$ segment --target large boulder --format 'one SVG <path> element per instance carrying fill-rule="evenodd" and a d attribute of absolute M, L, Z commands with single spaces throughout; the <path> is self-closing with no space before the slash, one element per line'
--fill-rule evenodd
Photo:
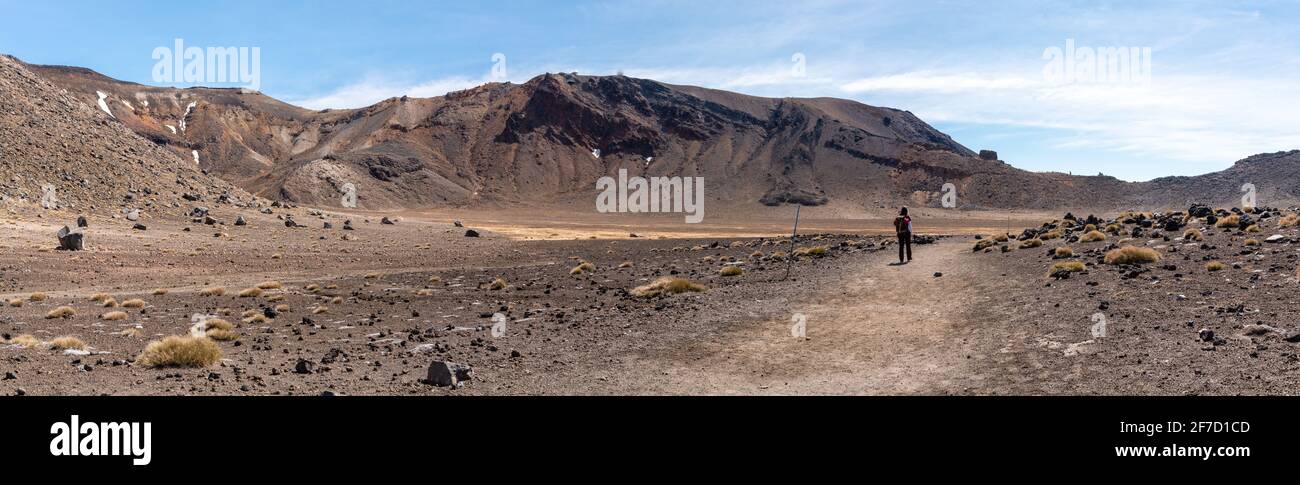
<path fill-rule="evenodd" d="M 84 234 L 81 228 L 77 228 L 65 226 L 57 232 L 60 250 L 79 251 L 84 249 Z"/>
<path fill-rule="evenodd" d="M 462 384 L 466 381 L 472 380 L 472 370 L 470 366 L 456 363 L 441 361 L 434 361 L 429 367 L 425 383 L 440 387 L 458 386 Z"/>

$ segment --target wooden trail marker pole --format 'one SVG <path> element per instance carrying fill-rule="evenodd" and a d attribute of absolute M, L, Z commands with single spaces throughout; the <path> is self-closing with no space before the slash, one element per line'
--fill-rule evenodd
<path fill-rule="evenodd" d="M 790 243 L 790 251 L 787 257 L 787 270 L 783 279 L 784 280 L 788 279 L 793 261 L 795 257 L 794 253 L 797 236 L 797 229 L 802 205 L 796 205 L 796 215 Z"/>

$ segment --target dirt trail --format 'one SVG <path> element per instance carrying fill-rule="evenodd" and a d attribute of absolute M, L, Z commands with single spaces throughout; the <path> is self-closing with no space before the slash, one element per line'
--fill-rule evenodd
<path fill-rule="evenodd" d="M 984 357 L 996 349 L 996 327 L 1007 319 L 991 314 L 998 306 L 987 304 L 995 290 L 992 280 L 971 265 L 969 258 L 960 259 L 970 248 L 965 242 L 949 242 L 935 245 L 914 247 L 917 259 L 906 265 L 896 265 L 896 251 L 885 251 L 844 268 L 841 286 L 828 285 L 807 302 L 789 302 L 791 315 L 759 325 L 746 325 L 711 342 L 701 342 L 688 359 L 681 356 L 661 364 L 667 381 L 657 392 L 706 394 L 948 394 L 979 391 Z M 806 340 L 792 337 L 794 313 L 806 315 Z"/>

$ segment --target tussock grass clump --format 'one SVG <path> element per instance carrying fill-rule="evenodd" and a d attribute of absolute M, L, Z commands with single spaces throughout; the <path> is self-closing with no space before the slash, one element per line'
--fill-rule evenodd
<path fill-rule="evenodd" d="M 433 285 L 442 283 L 442 279 L 438 276 L 431 276 L 428 281 L 428 284 Z"/>
<path fill-rule="evenodd" d="M 162 288 L 157 288 L 159 289 L 155 289 L 150 293 L 154 296 L 161 296 L 166 295 L 169 291 L 168 289 Z"/>
<path fill-rule="evenodd" d="M 205 337 L 181 336 L 169 336 L 160 341 L 150 342 L 136 359 L 137 363 L 147 367 L 206 367 L 217 363 L 221 357 L 221 348 L 212 340 Z"/>
<path fill-rule="evenodd" d="M 145 302 L 140 299 L 130 299 L 122 302 L 121 306 L 125 308 L 142 308 L 145 306 Z"/>
<path fill-rule="evenodd" d="M 50 342 L 51 346 L 54 350 L 66 350 L 70 349 L 77 350 L 87 350 L 89 346 L 82 340 L 74 336 L 62 336 L 54 339 Z"/>
<path fill-rule="evenodd" d="M 1037 248 L 1043 246 L 1043 241 L 1040 239 L 1034 238 L 1036 239 L 1030 239 L 1022 242 L 1019 247 L 1022 249 Z"/>
<path fill-rule="evenodd" d="M 486 285 L 487 289 L 495 291 L 504 289 L 508 284 L 506 280 L 502 278 L 498 278 Z"/>
<path fill-rule="evenodd" d="M 1007 234 L 997 234 L 990 237 L 995 241 L 1000 243 L 1004 242 L 1008 242 L 1010 238 Z"/>
<path fill-rule="evenodd" d="M 577 266 L 571 269 L 570 272 L 571 275 L 579 275 L 588 272 L 594 272 L 596 268 L 593 264 L 589 262 L 583 261 Z"/>
<path fill-rule="evenodd" d="M 1111 224 L 1106 227 L 1104 232 L 1113 235 L 1119 235 L 1122 230 L 1122 225 L 1118 224 Z"/>
<path fill-rule="evenodd" d="M 1070 272 L 1079 272 L 1084 270 L 1086 266 L 1083 262 L 1079 261 L 1067 261 L 1054 263 L 1049 272 L 1049 275 L 1062 270 Z"/>
<path fill-rule="evenodd" d="M 1154 250 L 1149 248 L 1130 246 L 1126 246 L 1111 251 L 1106 254 L 1104 260 L 1108 264 L 1116 265 L 1127 264 L 1140 264 L 1156 262 L 1161 259 L 1161 254 Z"/>
<path fill-rule="evenodd" d="M 744 273 L 743 269 L 738 266 L 734 265 L 729 265 L 722 268 L 719 273 L 722 276 L 738 276 Z"/>
<path fill-rule="evenodd" d="M 1224 263 L 1217 261 L 1212 261 L 1206 264 L 1206 269 L 1211 272 L 1220 271 L 1226 269 L 1226 265 Z"/>
<path fill-rule="evenodd" d="M 111 299 L 111 295 L 104 293 L 97 293 L 91 296 L 91 301 L 99 303 L 102 303 L 107 300 Z"/>
<path fill-rule="evenodd" d="M 974 252 L 979 252 L 994 246 L 998 243 L 993 239 L 984 239 L 977 241 L 973 249 Z"/>
<path fill-rule="evenodd" d="M 1234 228 L 1239 226 L 1240 222 L 1240 216 L 1234 214 L 1223 218 L 1218 220 L 1215 227 L 1222 228 Z"/>
<path fill-rule="evenodd" d="M 1253 224 L 1249 226 L 1248 226 L 1245 231 L 1251 233 L 1257 233 L 1261 232 L 1261 229 L 1258 224 Z"/>
<path fill-rule="evenodd" d="M 625 261 L 618 266 L 619 269 L 625 269 L 632 268 L 634 264 L 630 261 Z"/>
<path fill-rule="evenodd" d="M 1189 241 L 1204 241 L 1204 236 L 1202 232 L 1198 230 L 1193 228 L 1194 229 L 1189 229 L 1184 233 L 1183 238 Z"/>
<path fill-rule="evenodd" d="M 1060 258 L 1065 258 L 1072 257 L 1074 254 L 1072 248 L 1066 247 L 1057 247 L 1054 252 L 1055 257 Z"/>
<path fill-rule="evenodd" d="M 20 299 L 12 299 L 7 302 L 8 306 L 18 308 L 16 307 L 21 307 L 25 304 L 24 300 Z"/>
<path fill-rule="evenodd" d="M 378 279 L 381 275 L 380 273 L 369 273 L 365 275 L 364 274 L 364 279 L 370 280 L 374 279 Z"/>
<path fill-rule="evenodd" d="M 238 296 L 241 298 L 254 298 L 259 297 L 263 294 L 263 290 L 259 288 L 254 287 L 245 289 L 239 292 Z"/>
<path fill-rule="evenodd" d="M 1289 214 L 1282 217 L 1279 222 L 1279 227 L 1286 227 L 1300 225 L 1300 215 L 1294 214 Z"/>
<path fill-rule="evenodd" d="M 321 291 L 321 286 L 317 284 L 310 284 L 305 287 L 306 292 L 307 291 L 312 293 L 316 293 L 320 291 Z"/>
<path fill-rule="evenodd" d="M 41 341 L 32 335 L 28 334 L 23 334 L 9 340 L 8 343 L 26 348 L 34 347 L 40 345 Z"/>
<path fill-rule="evenodd" d="M 1244 246 L 1258 246 L 1261 244 L 1259 240 L 1253 238 L 1249 238 L 1244 241 Z"/>
<path fill-rule="evenodd" d="M 683 278 L 667 277 L 662 277 L 649 284 L 634 288 L 631 292 L 632 296 L 643 297 L 652 297 L 662 295 L 670 295 L 688 292 L 700 292 L 707 291 L 708 287 Z"/>
<path fill-rule="evenodd" d="M 280 289 L 284 286 L 278 281 L 264 281 L 266 282 L 259 283 L 256 287 L 263 290 L 269 290 Z"/>
<path fill-rule="evenodd" d="M 204 327 L 205 331 L 221 330 L 225 330 L 229 331 L 234 329 L 234 325 L 228 321 L 218 318 L 210 318 L 205 321 Z"/>
<path fill-rule="evenodd" d="M 749 257 L 752 259 L 760 259 L 764 256 L 763 252 L 759 251 L 754 251 L 756 252 L 751 253 Z"/>
<path fill-rule="evenodd" d="M 1086 224 L 1083 230 L 1083 232 L 1087 233 L 1088 232 L 1097 231 L 1098 229 L 1096 225 L 1094 224 Z"/>
<path fill-rule="evenodd" d="M 60 306 L 46 313 L 45 317 L 46 319 L 65 318 L 70 318 L 76 315 L 76 310 L 67 306 Z"/>
<path fill-rule="evenodd" d="M 124 312 L 120 311 L 114 311 L 105 313 L 100 316 L 101 319 L 107 321 L 117 321 L 124 320 L 128 318 L 128 314 Z"/>
<path fill-rule="evenodd" d="M 263 314 L 259 313 L 258 314 L 252 315 L 242 320 L 244 324 L 263 324 L 267 323 L 271 320 Z"/>
<path fill-rule="evenodd" d="M 1039 235 L 1039 239 L 1044 240 L 1051 240 L 1063 237 L 1064 233 L 1061 229 L 1055 229 Z"/>
<path fill-rule="evenodd" d="M 419 289 L 414 293 L 418 296 L 431 296 L 434 294 L 433 290 L 429 289 Z"/>
<path fill-rule="evenodd" d="M 142 334 L 141 330 L 137 328 L 129 328 L 116 333 L 117 335 L 127 337 L 137 338 L 143 335 Z"/>
<path fill-rule="evenodd" d="M 30 295 L 29 300 L 33 302 L 41 302 L 45 301 L 49 297 L 44 293 L 38 292 Z"/>
<path fill-rule="evenodd" d="M 199 293 L 200 296 L 210 297 L 211 296 L 223 296 L 226 292 L 225 288 L 219 287 L 212 287 L 201 290 Z"/>
<path fill-rule="evenodd" d="M 237 340 L 241 335 L 229 329 L 212 329 L 207 331 L 206 332 L 206 337 L 216 341 L 232 341 Z"/>
<path fill-rule="evenodd" d="M 1080 237 L 1079 241 L 1083 243 L 1106 241 L 1106 237 L 1105 233 L 1094 229 L 1095 230 L 1088 231 Z"/>
<path fill-rule="evenodd" d="M 115 308 L 119 306 L 119 304 L 115 299 L 110 297 L 102 302 L 102 306 L 106 308 Z"/>
<path fill-rule="evenodd" d="M 328 312 L 329 311 L 328 307 L 324 306 L 318 306 L 312 310 L 313 315 L 314 314 L 323 314 Z"/>
<path fill-rule="evenodd" d="M 826 246 L 815 246 L 811 247 L 805 247 L 796 249 L 793 254 L 797 257 L 802 256 L 820 257 L 827 255 L 830 249 Z"/>

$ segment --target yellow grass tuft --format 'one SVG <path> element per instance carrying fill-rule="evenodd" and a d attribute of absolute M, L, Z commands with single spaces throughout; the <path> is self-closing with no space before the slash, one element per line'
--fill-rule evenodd
<path fill-rule="evenodd" d="M 723 267 L 720 271 L 720 276 L 738 276 L 744 273 L 743 269 L 738 266 L 734 265 L 729 265 Z"/>
<path fill-rule="evenodd" d="M 169 336 L 160 341 L 150 342 L 136 359 L 136 363 L 149 367 L 206 367 L 217 363 L 221 357 L 221 348 L 212 340 L 205 337 L 181 336 Z"/>
<path fill-rule="evenodd" d="M 618 267 L 619 269 L 623 269 L 632 268 L 634 264 L 630 261 L 626 261 L 621 263 Z"/>
<path fill-rule="evenodd" d="M 314 314 L 323 314 L 328 312 L 329 311 L 328 307 L 324 306 L 318 306 L 312 310 L 313 315 Z"/>
<path fill-rule="evenodd" d="M 1000 243 L 1004 242 L 1008 242 L 1010 238 L 1007 234 L 999 234 L 992 236 L 993 240 Z"/>
<path fill-rule="evenodd" d="M 120 311 L 114 311 L 105 313 L 100 316 L 101 319 L 107 321 L 117 321 L 124 320 L 128 318 L 128 314 L 124 312 Z"/>
<path fill-rule="evenodd" d="M 1060 238 L 1064 235 L 1063 229 L 1054 229 L 1039 236 L 1039 239 L 1046 241 L 1046 240 L 1050 240 Z"/>
<path fill-rule="evenodd" d="M 1254 233 L 1258 233 L 1262 231 L 1258 224 L 1251 224 L 1253 225 L 1248 226 L 1246 230 L 1246 232 Z"/>
<path fill-rule="evenodd" d="M 45 316 L 46 319 L 65 318 L 70 318 L 76 315 L 75 309 L 67 306 L 60 306 L 48 312 Z"/>
<path fill-rule="evenodd" d="M 1217 261 L 1212 261 L 1206 264 L 1206 269 L 1212 272 L 1216 271 L 1220 271 L 1226 269 L 1226 265 L 1224 263 Z"/>
<path fill-rule="evenodd" d="M 111 295 L 104 293 L 96 293 L 91 297 L 91 301 L 99 303 L 102 303 L 107 300 L 111 299 Z"/>
<path fill-rule="evenodd" d="M 811 247 L 805 247 L 799 248 L 794 251 L 793 255 L 797 257 L 803 256 L 820 257 L 825 255 L 829 252 L 829 248 L 826 246 L 815 246 Z"/>
<path fill-rule="evenodd" d="M 212 287 L 201 290 L 199 293 L 200 296 L 223 296 L 226 292 L 225 288 L 219 287 Z"/>
<path fill-rule="evenodd" d="M 168 289 L 161 288 L 155 289 L 150 293 L 155 296 L 159 296 L 166 295 L 169 291 Z"/>
<path fill-rule="evenodd" d="M 592 272 L 596 269 L 594 265 L 588 262 L 584 261 L 582 263 L 570 270 L 570 275 L 579 275 L 588 272 Z"/>
<path fill-rule="evenodd" d="M 495 291 L 504 289 L 508 284 L 506 280 L 501 278 L 497 278 L 487 285 L 487 289 Z"/>
<path fill-rule="evenodd" d="M 1110 224 L 1105 228 L 1105 232 L 1114 235 L 1119 235 L 1122 230 L 1122 225 L 1118 224 Z"/>
<path fill-rule="evenodd" d="M 1286 227 L 1300 225 L 1300 215 L 1294 214 L 1289 214 L 1282 217 L 1279 222 L 1279 227 Z"/>
<path fill-rule="evenodd" d="M 1084 243 L 1105 241 L 1106 237 L 1105 233 L 1094 229 L 1095 230 L 1088 231 L 1080 237 L 1080 242 Z"/>
<path fill-rule="evenodd" d="M 224 319 L 216 318 L 211 318 L 205 321 L 204 331 L 225 330 L 229 331 L 234 329 L 234 325 Z"/>
<path fill-rule="evenodd" d="M 1234 228 L 1239 226 L 1240 221 L 1240 217 L 1234 214 L 1223 218 L 1218 220 L 1215 227 L 1224 228 Z"/>
<path fill-rule="evenodd" d="M 7 302 L 9 307 L 21 307 L 25 304 L 24 300 L 20 299 L 12 299 Z"/>
<path fill-rule="evenodd" d="M 140 299 L 133 299 L 122 302 L 121 306 L 125 308 L 142 308 L 145 306 L 145 302 Z"/>
<path fill-rule="evenodd" d="M 364 279 L 377 279 L 382 275 L 379 273 L 369 273 L 365 275 L 364 274 Z"/>
<path fill-rule="evenodd" d="M 1064 258 L 1071 257 L 1075 254 L 1072 249 L 1068 247 L 1057 247 L 1054 252 L 1055 256 L 1059 258 Z"/>
<path fill-rule="evenodd" d="M 276 281 L 266 281 L 259 284 L 255 286 L 260 289 L 265 290 L 281 289 L 283 286 L 280 282 Z"/>
<path fill-rule="evenodd" d="M 29 348 L 41 345 L 41 341 L 32 335 L 28 334 L 23 334 L 8 340 L 9 344 L 17 345 L 24 348 Z"/>
<path fill-rule="evenodd" d="M 78 338 L 73 336 L 62 336 L 54 339 L 50 342 L 51 346 L 54 350 L 65 350 L 69 349 L 80 350 L 87 350 L 88 346 L 85 342 Z"/>
<path fill-rule="evenodd" d="M 41 302 L 47 300 L 47 295 L 44 293 L 38 292 L 30 295 L 29 300 L 33 302 Z"/>
<path fill-rule="evenodd" d="M 238 296 L 241 298 L 255 298 L 260 296 L 263 294 L 263 290 L 259 288 L 254 287 L 245 289 L 239 292 Z"/>
<path fill-rule="evenodd" d="M 1192 228 L 1184 232 L 1183 239 L 1191 241 L 1204 241 L 1204 236 L 1202 232 L 1196 229 Z"/>
<path fill-rule="evenodd" d="M 1259 240 L 1252 238 L 1248 239 L 1247 239 L 1243 242 L 1244 246 L 1258 246 L 1261 244 Z"/>
<path fill-rule="evenodd" d="M 118 302 L 113 298 L 110 297 L 102 302 L 102 306 L 106 308 L 115 308 L 119 306 Z"/>
<path fill-rule="evenodd" d="M 1029 239 L 1021 243 L 1019 247 L 1022 249 L 1035 248 L 1041 247 L 1043 245 L 1043 241 L 1040 239 Z"/>
<path fill-rule="evenodd" d="M 706 286 L 682 278 L 668 277 L 662 277 L 651 283 L 635 288 L 631 292 L 632 296 L 643 297 L 651 297 L 668 294 L 678 294 L 688 292 L 701 292 L 709 290 Z"/>
<path fill-rule="evenodd" d="M 236 340 L 241 336 L 238 333 L 228 329 L 214 329 L 206 331 L 206 337 L 216 341 L 232 341 Z"/>
<path fill-rule="evenodd" d="M 270 321 L 264 314 L 258 313 L 242 320 L 246 324 L 264 324 Z"/>
<path fill-rule="evenodd" d="M 1079 272 L 1084 270 L 1086 266 L 1082 261 L 1068 261 L 1064 262 L 1054 263 L 1049 272 L 1049 275 L 1061 270 L 1072 272 Z"/>
<path fill-rule="evenodd" d="M 1161 254 L 1154 250 L 1149 248 L 1130 246 L 1126 246 L 1111 251 L 1106 254 L 1104 260 L 1108 264 L 1118 265 L 1121 264 L 1140 264 L 1156 262 L 1161 259 Z"/>

